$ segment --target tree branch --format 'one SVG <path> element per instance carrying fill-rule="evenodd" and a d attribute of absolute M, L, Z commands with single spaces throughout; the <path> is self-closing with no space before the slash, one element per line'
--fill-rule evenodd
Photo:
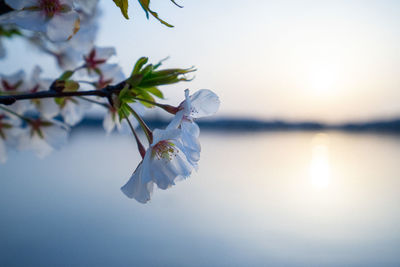
<path fill-rule="evenodd" d="M 126 83 L 126 80 L 116 85 L 110 85 L 102 89 L 96 90 L 85 91 L 67 92 L 59 92 L 51 90 L 25 94 L 14 95 L 0 96 L 0 104 L 11 105 L 15 103 L 16 101 L 21 100 L 37 99 L 50 98 L 70 97 L 85 96 L 94 96 L 105 97 L 109 98 L 113 93 L 117 93 L 123 89 Z"/>
<path fill-rule="evenodd" d="M 0 15 L 13 11 L 13 9 L 7 5 L 4 1 L 5 0 L 0 0 Z"/>

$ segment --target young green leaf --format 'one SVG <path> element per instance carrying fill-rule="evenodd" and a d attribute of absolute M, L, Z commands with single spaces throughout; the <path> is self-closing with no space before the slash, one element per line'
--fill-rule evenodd
<path fill-rule="evenodd" d="M 142 57 L 138 59 L 131 74 L 131 76 L 135 74 L 138 74 L 144 65 L 148 62 L 148 58 L 146 57 Z"/>
<path fill-rule="evenodd" d="M 67 92 L 74 92 L 78 90 L 80 86 L 78 82 L 71 80 L 67 80 L 65 83 L 64 90 L 62 91 Z"/>
<path fill-rule="evenodd" d="M 139 2 L 146 14 L 146 17 L 149 18 L 149 13 L 155 18 L 163 24 L 167 26 L 168 27 L 174 27 L 174 26 L 168 23 L 160 18 L 159 17 L 157 13 L 151 10 L 149 6 L 150 6 L 150 0 L 138 0 Z"/>
<path fill-rule="evenodd" d="M 128 12 L 128 0 L 113 0 L 113 1 L 117 7 L 119 7 L 123 16 L 127 19 L 129 19 Z"/>
<path fill-rule="evenodd" d="M 154 87 L 149 87 L 151 88 L 146 88 L 146 90 L 155 96 L 161 99 L 165 98 L 164 97 L 163 94 L 158 88 Z"/>
<path fill-rule="evenodd" d="M 66 81 L 67 80 L 71 78 L 74 73 L 73 71 L 68 71 L 70 70 L 66 71 L 60 76 L 58 80 Z"/>

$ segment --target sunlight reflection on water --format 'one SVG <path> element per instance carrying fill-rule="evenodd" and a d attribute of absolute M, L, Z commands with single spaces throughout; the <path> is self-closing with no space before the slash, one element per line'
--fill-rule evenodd
<path fill-rule="evenodd" d="M 327 135 L 323 134 L 317 134 L 313 140 L 312 150 L 312 154 L 310 166 L 310 177 L 312 185 L 317 189 L 323 189 L 328 187 L 330 183 L 331 175 L 330 171 L 329 150 L 329 140 Z"/>
<path fill-rule="evenodd" d="M 9 163 L 1 166 L 0 193 L 0 266 L 21 265 L 58 266 L 206 266 L 308 266 L 313 265 L 336 266 L 340 265 L 363 266 L 395 266 L 400 264 L 398 249 L 400 242 L 400 212 L 398 208 L 400 197 L 399 159 L 400 155 L 400 138 L 396 136 L 363 134 L 282 132 L 264 133 L 215 133 L 203 132 L 201 139 L 203 148 L 199 172 L 167 191 L 155 190 L 151 203 L 142 205 L 126 198 L 118 189 L 129 177 L 139 159 L 134 142 L 129 136 L 105 136 L 100 132 L 78 132 L 73 135 L 69 146 L 42 161 L 25 153 L 11 153 Z"/>

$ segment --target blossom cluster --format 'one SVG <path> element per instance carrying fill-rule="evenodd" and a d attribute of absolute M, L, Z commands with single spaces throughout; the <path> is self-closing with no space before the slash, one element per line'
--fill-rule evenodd
<path fill-rule="evenodd" d="M 54 149 L 66 143 L 70 129 L 81 121 L 93 104 L 105 108 L 103 126 L 108 135 L 116 128 L 121 130 L 121 122 L 129 126 L 135 139 L 142 159 L 129 180 L 121 189 L 125 195 L 142 203 L 149 202 L 155 184 L 159 189 L 166 189 L 174 185 L 176 181 L 187 178 L 198 165 L 201 149 L 199 141 L 200 130 L 194 119 L 216 114 L 220 104 L 218 96 L 210 90 L 202 89 L 190 96 L 188 88 L 185 92 L 185 98 L 178 107 L 157 102 L 165 98 L 159 86 L 191 81 L 186 75 L 196 70 L 191 68 L 160 69 L 162 61 L 156 64 L 150 64 L 147 57 L 142 57 L 136 62 L 130 75 L 125 76 L 120 66 L 110 61 L 117 54 L 114 47 L 99 47 L 95 45 L 99 13 L 98 0 L 3 0 L 11 9 L 0 16 L 0 59 L 7 54 L 2 43 L 3 38 L 21 37 L 44 53 L 53 57 L 60 69 L 60 76 L 56 78 L 42 78 L 42 68 L 37 66 L 27 75 L 24 70 L 9 74 L 0 74 L 0 164 L 7 160 L 7 148 L 16 148 L 22 150 L 32 150 L 40 157 L 46 156 Z M 175 116 L 166 128 L 150 130 L 142 117 L 149 110 L 158 107 Z M 149 7 L 150 1 L 139 1 L 146 13 L 151 15 L 167 26 L 172 26 L 159 18 Z M 139 127 L 147 136 L 148 149 L 145 148 L 137 133 Z M 114 1 L 127 18 L 127 1 Z"/>
<path fill-rule="evenodd" d="M 218 96 L 210 90 L 203 89 L 190 96 L 188 88 L 185 91 L 185 100 L 180 104 L 174 117 L 166 129 L 161 130 L 156 128 L 153 132 L 153 139 L 149 147 L 143 156 L 143 159 L 127 183 L 121 189 L 128 197 L 133 198 L 142 203 L 149 201 L 155 183 L 160 189 L 166 189 L 175 184 L 175 181 L 188 177 L 197 165 L 200 158 L 200 145 L 198 140 L 200 131 L 198 126 L 194 121 L 194 119 L 215 114 L 219 107 L 220 102 Z"/>

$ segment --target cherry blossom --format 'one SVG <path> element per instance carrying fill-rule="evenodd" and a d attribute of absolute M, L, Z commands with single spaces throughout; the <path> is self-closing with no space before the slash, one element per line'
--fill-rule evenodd
<path fill-rule="evenodd" d="M 116 51 L 114 47 L 92 47 L 94 48 L 90 51 L 88 55 L 84 56 L 85 64 L 85 68 L 86 68 L 89 75 L 92 75 L 101 72 L 101 68 L 107 61 L 111 56 L 116 55 Z"/>
<path fill-rule="evenodd" d="M 220 103 L 218 96 L 210 90 L 206 89 L 199 90 L 193 95 L 189 96 L 189 90 L 185 89 L 185 100 L 179 105 L 179 109 L 174 118 L 168 126 L 167 129 L 174 129 L 178 128 L 181 129 L 182 141 L 189 160 L 195 167 L 200 158 L 200 154 L 201 148 L 198 139 L 200 132 L 198 125 L 194 121 L 194 119 L 213 115 L 218 111 Z"/>
<path fill-rule="evenodd" d="M 47 54 L 53 55 L 61 69 L 65 70 L 71 70 L 76 68 L 79 64 L 83 62 L 83 56 L 89 53 L 90 50 L 94 47 L 94 43 L 98 30 L 98 21 L 100 12 L 97 10 L 90 15 L 82 15 L 81 17 L 80 30 L 67 42 L 59 42 L 55 43 L 49 42 L 39 34 L 37 34 L 30 38 L 31 43 Z"/>
<path fill-rule="evenodd" d="M 0 75 L 0 95 L 3 94 L 7 95 L 10 94 L 17 94 L 26 91 L 26 85 L 25 83 L 26 75 L 24 71 L 20 70 L 10 75 Z M 10 106 L 10 110 L 11 109 L 19 114 L 21 114 L 25 112 L 29 107 L 29 103 L 25 101 L 20 101 Z M 13 118 L 15 118 L 14 115 Z"/>
<path fill-rule="evenodd" d="M 121 189 L 122 191 L 127 197 L 136 199 L 138 202 L 145 203 L 150 200 L 151 195 L 154 183 L 161 189 L 166 189 L 175 184 L 175 181 L 188 177 L 192 173 L 193 166 L 188 160 L 184 152 L 184 148 L 181 142 L 181 132 L 179 129 L 163 130 L 156 129 L 153 133 L 154 140 L 146 152 L 143 159 L 129 180 Z"/>
<path fill-rule="evenodd" d="M 21 130 L 18 134 L 18 148 L 22 150 L 30 150 L 36 153 L 38 157 L 42 158 L 50 154 L 54 149 L 54 148 L 58 149 L 62 145 L 66 143 L 69 129 L 66 125 L 58 121 L 54 120 L 49 120 L 38 118 L 29 121 L 27 127 Z"/>
<path fill-rule="evenodd" d="M 50 40 L 56 42 L 65 41 L 72 37 L 79 29 L 79 14 L 74 9 L 72 0 L 4 0 L 8 5 L 16 10 L 5 14 L 0 17 L 0 24 L 15 24 L 25 29 L 45 33 Z"/>
<path fill-rule="evenodd" d="M 101 89 L 111 84 L 116 84 L 124 80 L 125 80 L 125 76 L 122 71 L 121 67 L 117 64 L 102 64 L 99 68 L 100 71 L 98 76 L 99 76 L 98 80 L 94 83 L 97 89 Z"/>

